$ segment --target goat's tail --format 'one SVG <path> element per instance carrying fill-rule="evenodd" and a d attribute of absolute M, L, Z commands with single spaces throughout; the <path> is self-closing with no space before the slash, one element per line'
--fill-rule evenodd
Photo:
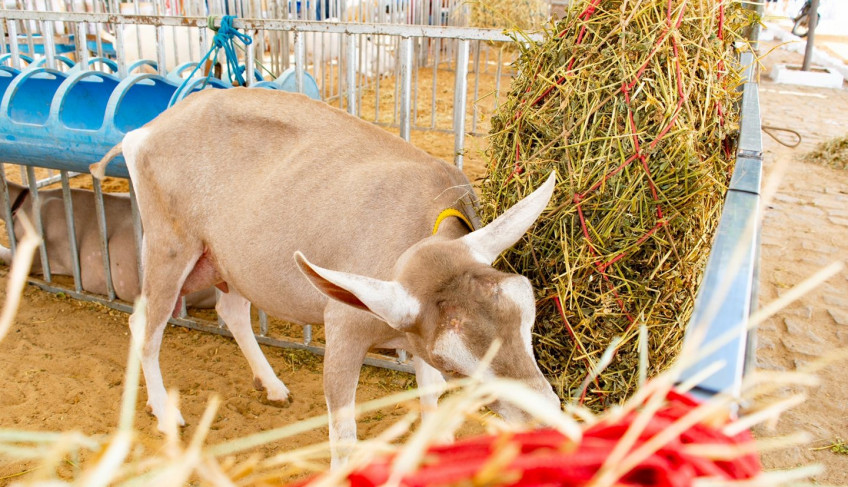
<path fill-rule="evenodd" d="M 89 166 L 90 171 L 93 176 L 98 179 L 103 179 L 105 176 L 105 170 L 111 160 L 122 152 L 122 143 L 119 143 L 111 149 L 108 152 L 100 161 Z"/>

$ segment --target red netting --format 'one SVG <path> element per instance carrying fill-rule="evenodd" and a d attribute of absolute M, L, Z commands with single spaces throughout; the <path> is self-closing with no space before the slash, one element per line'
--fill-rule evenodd
<path fill-rule="evenodd" d="M 631 412 L 615 422 L 603 422 L 587 427 L 579 444 L 573 443 L 557 431 L 549 429 L 494 436 L 480 436 L 459 441 L 454 444 L 429 448 L 416 471 L 404 477 L 400 485 L 410 487 L 458 485 L 566 486 L 584 486 L 595 478 L 620 439 L 632 425 L 639 412 Z M 722 424 L 716 425 L 697 423 L 652 453 L 629 472 L 625 472 L 616 485 L 627 486 L 670 486 L 679 487 L 692 485 L 695 479 L 707 477 L 725 480 L 753 479 L 762 471 L 759 459 L 753 448 L 753 439 L 747 431 L 732 437 L 721 433 Z M 630 451 L 634 451 L 659 434 L 673 426 L 700 405 L 690 397 L 672 392 L 638 437 Z M 348 478 L 350 487 L 366 487 L 382 485 L 391 477 L 392 457 L 353 472 Z M 719 447 L 723 453 L 738 452 L 734 458 L 712 459 L 696 455 L 687 446 L 706 445 Z"/>

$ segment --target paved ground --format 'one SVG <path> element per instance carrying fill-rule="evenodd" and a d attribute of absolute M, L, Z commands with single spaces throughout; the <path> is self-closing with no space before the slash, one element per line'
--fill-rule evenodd
<path fill-rule="evenodd" d="M 837 260 L 848 261 L 848 171 L 831 169 L 802 162 L 802 156 L 823 140 L 848 134 L 848 90 L 817 89 L 775 84 L 765 77 L 760 82 L 760 96 L 763 124 L 791 128 L 800 132 L 804 141 L 794 150 L 783 146 L 764 134 L 765 164 L 766 178 L 776 176 L 782 164 L 786 169 L 774 199 L 765 207 L 762 231 L 760 301 L 764 304 L 772 301 L 825 265 Z M 848 346 L 848 271 L 844 271 L 762 324 L 758 334 L 757 364 L 760 369 L 780 372 L 798 370 L 812 363 L 828 351 Z M 785 468 L 815 462 L 825 465 L 826 471 L 814 479 L 819 484 L 848 485 L 848 455 L 835 453 L 825 448 L 848 438 L 848 371 L 844 362 L 827 367 L 821 374 L 822 385 L 809 391 L 809 398 L 803 405 L 783 415 L 775 430 L 760 427 L 756 434 L 763 436 L 802 430 L 812 433 L 814 444 L 762 455 L 764 463 L 768 468 Z M 798 62 L 798 54 L 777 50 L 764 61 L 764 73 L 774 62 Z M 793 392 L 787 389 L 781 395 Z"/>

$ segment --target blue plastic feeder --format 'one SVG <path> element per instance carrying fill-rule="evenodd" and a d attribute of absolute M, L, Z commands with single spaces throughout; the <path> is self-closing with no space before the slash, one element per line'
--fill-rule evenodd
<path fill-rule="evenodd" d="M 66 57 L 58 61 L 72 68 L 65 73 L 44 67 L 41 58 L 36 62 L 21 56 L 28 65 L 21 71 L 1 64 L 6 56 L 0 58 L 0 161 L 87 173 L 89 164 L 97 161 L 122 139 L 126 133 L 142 126 L 189 94 L 206 88 L 225 89 L 231 86 L 218 78 L 194 78 L 184 84 L 181 73 L 194 65 L 178 67 L 166 77 L 155 74 L 132 74 L 120 80 L 115 74 L 98 71 L 83 71 Z M 295 91 L 294 70 L 290 69 L 275 81 L 258 81 L 254 87 Z M 129 177 L 123 156 L 119 156 L 107 167 L 107 176 Z M 316 82 L 308 73 L 304 73 L 303 93 L 315 99 L 321 99 Z M 117 65 L 109 59 L 94 58 L 88 61 L 90 66 L 99 64 L 117 72 Z M 131 70 L 146 65 L 156 68 L 156 64 L 150 61 L 138 61 Z"/>

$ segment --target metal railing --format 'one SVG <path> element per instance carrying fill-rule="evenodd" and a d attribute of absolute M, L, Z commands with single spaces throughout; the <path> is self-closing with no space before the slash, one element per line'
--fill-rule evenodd
<path fill-rule="evenodd" d="M 477 87 L 472 88 L 468 82 L 469 71 L 479 74 L 483 69 L 480 59 L 491 42 L 511 42 L 510 38 L 496 30 L 418 25 L 339 23 L 293 20 L 236 19 L 236 27 L 257 37 L 271 38 L 268 33 L 291 38 L 292 53 L 285 60 L 291 62 L 298 91 L 302 91 L 308 74 L 324 82 L 320 88 L 326 99 L 355 114 L 363 115 L 363 94 L 372 86 L 374 95 L 372 122 L 397 128 L 401 136 L 408 141 L 413 130 L 432 130 L 453 133 L 455 163 L 461 167 L 469 116 L 476 116 L 476 109 L 468 110 L 468 98 L 477 101 Z M 105 13 L 0 10 L 0 32 L 9 42 L 0 43 L 0 55 L 11 71 L 25 73 L 28 66 L 42 65 L 52 72 L 69 72 L 74 69 L 113 71 L 121 80 L 140 68 L 154 68 L 160 76 L 168 76 L 169 57 L 166 28 L 188 29 L 196 35 L 197 45 L 187 52 L 197 55 L 205 51 L 211 40 L 206 17 L 135 16 Z M 124 312 L 131 312 L 131 305 L 117 299 L 111 272 L 106 214 L 100 180 L 92 179 L 93 193 L 106 286 L 106 296 L 87 292 L 82 286 L 79 255 L 75 238 L 69 238 L 73 280 L 73 287 L 58 284 L 53 275 L 45 246 L 41 247 L 42 278 L 30 277 L 30 283 L 48 291 L 64 293 L 75 299 L 96 302 Z M 394 82 L 391 120 L 379 113 L 381 75 L 370 80 L 363 71 L 363 56 L 346 56 L 371 38 L 390 39 L 397 48 L 395 68 L 385 81 Z M 35 175 L 35 166 L 45 167 L 45 162 L 7 161 L 27 164 L 22 172 L 22 181 L 28 186 L 34 205 L 38 207 L 40 187 L 57 182 L 61 184 L 69 237 L 76 235 L 70 179 L 86 171 L 92 160 L 80 160 L 76 163 L 47 162 L 46 166 L 60 172 L 39 181 Z M 314 340 L 311 326 L 303 326 L 302 340 L 269 335 L 268 317 L 260 311 L 256 322 L 258 342 L 268 345 L 306 350 L 323 355 L 323 347 Z M 335 78 L 322 78 L 321 63 L 308 63 L 306 35 L 332 36 L 342 44 L 337 56 L 327 64 L 338 68 Z M 145 62 L 127 56 L 124 42 L 129 27 L 154 28 L 157 50 L 155 62 Z M 257 70 L 271 57 L 271 49 L 257 48 L 255 43 L 248 46 L 243 58 L 249 84 L 258 80 Z M 183 304 L 181 316 L 170 320 L 172 324 L 213 333 L 230 336 L 223 323 L 189 317 Z M 432 74 L 430 123 L 415 123 L 421 84 L 425 72 Z M 369 355 L 365 364 L 412 372 L 405 353 L 399 352 L 399 357 Z M 136 253 L 140 276 L 141 223 L 135 199 L 131 194 Z M 438 75 L 446 71 L 453 76 L 453 92 L 443 99 L 437 99 Z M 451 106 L 452 114 L 449 125 L 439 125 L 435 112 L 436 104 Z M 6 222 L 12 222 L 8 188 L 4 171 L 0 173 L 5 201 Z M 500 51 L 495 72 L 498 90 L 501 77 L 506 76 Z M 8 236 L 13 252 L 16 245 L 13 224 L 7 224 Z M 39 212 L 35 212 L 35 227 L 44 237 L 44 226 Z M 57 36 L 53 30 L 60 22 L 70 34 Z M 389 44 L 379 43 L 375 53 L 378 57 Z M 272 67 L 285 68 L 287 63 L 269 63 Z M 453 59 L 446 54 L 448 44 L 452 45 Z M 475 118 L 471 122 L 472 131 L 480 127 Z"/>
<path fill-rule="evenodd" d="M 740 62 L 745 68 L 742 100 L 740 108 L 740 130 L 735 166 L 710 254 L 684 340 L 684 350 L 702 350 L 706 346 L 720 345 L 685 371 L 680 380 L 684 381 L 717 363 L 724 364 L 718 371 L 700 381 L 693 393 L 704 398 L 719 393 L 728 393 L 735 397 L 740 396 L 743 376 L 753 364 L 755 357 L 755 330 L 748 330 L 749 318 L 757 306 L 761 216 L 760 211 L 760 193 L 763 155 L 758 90 L 755 74 L 756 65 L 753 53 L 747 52 L 741 55 Z"/>

